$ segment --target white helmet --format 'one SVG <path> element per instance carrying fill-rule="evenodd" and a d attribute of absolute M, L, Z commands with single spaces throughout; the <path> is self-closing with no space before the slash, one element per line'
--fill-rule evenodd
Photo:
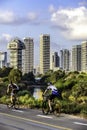
<path fill-rule="evenodd" d="M 50 82 L 46 83 L 48 84 L 48 86 L 53 84 Z"/>

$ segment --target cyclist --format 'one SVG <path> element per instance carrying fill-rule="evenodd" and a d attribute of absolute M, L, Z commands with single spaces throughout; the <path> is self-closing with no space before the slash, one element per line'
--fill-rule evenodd
<path fill-rule="evenodd" d="M 12 82 L 8 85 L 7 90 L 7 94 L 10 93 L 10 98 L 12 105 L 12 107 L 15 107 L 16 95 L 16 94 L 19 89 L 20 88 L 16 85 L 18 84 L 16 84 L 11 81 Z"/>
<path fill-rule="evenodd" d="M 52 112 L 51 101 L 53 99 L 59 96 L 59 94 L 57 89 L 51 82 L 47 84 L 49 85 L 48 86 L 44 92 L 43 96 L 44 95 L 47 95 L 48 104 L 50 109 L 50 112 Z"/>

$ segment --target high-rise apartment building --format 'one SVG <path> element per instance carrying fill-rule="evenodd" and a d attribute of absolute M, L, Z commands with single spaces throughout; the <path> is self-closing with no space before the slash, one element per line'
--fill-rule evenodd
<path fill-rule="evenodd" d="M 16 38 L 15 38 L 8 43 L 8 47 L 7 47 L 10 51 L 10 67 L 15 68 L 13 69 L 18 69 L 22 71 L 22 49 L 24 49 L 24 44 L 20 39 Z"/>
<path fill-rule="evenodd" d="M 50 69 L 53 70 L 58 67 L 59 67 L 59 59 L 58 52 L 53 52 L 52 54 L 51 52 L 50 61 Z"/>
<path fill-rule="evenodd" d="M 0 68 L 5 67 L 3 66 L 7 66 L 7 52 L 0 52 Z"/>
<path fill-rule="evenodd" d="M 81 45 L 74 45 L 72 48 L 72 71 L 81 71 Z"/>
<path fill-rule="evenodd" d="M 67 49 L 63 49 L 65 50 L 60 50 L 61 65 L 60 66 L 63 70 L 68 71 L 69 71 L 70 67 L 70 51 Z"/>
<path fill-rule="evenodd" d="M 24 48 L 23 52 L 23 74 L 31 72 L 33 72 L 34 66 L 34 43 L 33 38 L 27 37 L 25 38 L 24 39 L 25 50 Z"/>
<path fill-rule="evenodd" d="M 50 68 L 50 35 L 48 34 L 42 34 L 44 35 L 40 35 L 40 73 L 43 74 L 49 70 Z"/>
<path fill-rule="evenodd" d="M 87 72 L 87 41 L 83 41 L 81 45 L 81 71 L 86 72 Z"/>

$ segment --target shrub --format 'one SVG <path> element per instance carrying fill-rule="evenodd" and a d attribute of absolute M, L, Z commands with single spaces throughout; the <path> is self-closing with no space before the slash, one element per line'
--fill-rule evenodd
<path fill-rule="evenodd" d="M 5 96 L 4 96 L 0 98 L 0 103 L 1 103 L 5 104 L 6 102 L 7 97 Z"/>
<path fill-rule="evenodd" d="M 28 90 L 22 90 L 24 91 L 20 91 L 16 94 L 18 94 L 18 96 L 25 96 L 27 94 L 30 96 L 31 95 Z"/>

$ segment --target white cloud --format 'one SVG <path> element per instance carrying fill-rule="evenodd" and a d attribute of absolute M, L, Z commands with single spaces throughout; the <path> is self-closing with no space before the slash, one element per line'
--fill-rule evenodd
<path fill-rule="evenodd" d="M 4 23 L 10 23 L 14 22 L 15 18 L 15 16 L 13 12 L 7 11 L 3 12 L 5 11 L 0 11 L 0 23 L 6 24 Z"/>
<path fill-rule="evenodd" d="M 56 12 L 52 13 L 51 18 L 51 22 L 52 22 L 54 26 L 58 27 L 64 36 L 69 39 L 78 40 L 82 40 L 87 39 L 87 8 L 86 8 L 82 6 L 83 7 L 74 8 L 62 9 L 58 9 Z"/>
<path fill-rule="evenodd" d="M 52 13 L 56 10 L 55 9 L 53 5 L 51 4 L 49 7 L 49 12 Z"/>
<path fill-rule="evenodd" d="M 13 24 L 17 25 L 29 23 L 34 23 L 32 24 L 37 23 L 38 17 L 38 15 L 34 12 L 30 12 L 26 15 L 25 13 L 25 16 L 21 16 L 20 14 L 15 14 L 14 12 L 10 11 L 6 11 L 0 10 L 0 24 L 4 24 L 9 25 L 7 24 L 11 25 L 15 25 Z"/>
<path fill-rule="evenodd" d="M 6 51 L 7 50 L 7 46 L 8 42 L 12 39 L 12 36 L 8 34 L 3 33 L 0 37 L 0 52 L 2 50 Z"/>
<path fill-rule="evenodd" d="M 7 34 L 3 33 L 0 37 L 0 42 L 4 41 L 9 42 L 7 41 L 11 40 L 11 38 L 12 38 L 10 34 Z"/>
<path fill-rule="evenodd" d="M 39 19 L 39 15 L 37 13 L 33 12 L 29 12 L 27 15 L 26 20 L 27 22 L 34 25 L 38 25 L 42 23 L 41 22 Z"/>
<path fill-rule="evenodd" d="M 37 14 L 33 12 L 29 12 L 27 16 L 28 16 L 28 19 L 32 21 L 33 20 L 37 19 L 38 15 Z"/>

